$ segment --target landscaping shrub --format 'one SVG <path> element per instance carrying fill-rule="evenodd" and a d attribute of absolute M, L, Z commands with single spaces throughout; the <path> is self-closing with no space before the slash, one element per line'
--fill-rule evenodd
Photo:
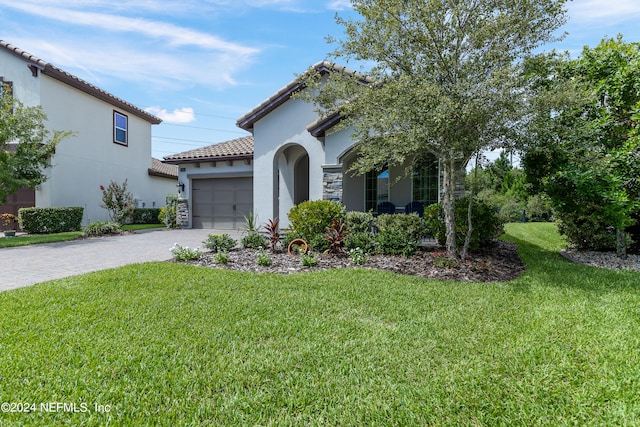
<path fill-rule="evenodd" d="M 365 232 L 361 231 L 357 231 L 353 232 L 350 232 L 345 239 L 345 249 L 350 251 L 355 249 L 359 249 L 367 254 L 372 254 L 375 252 L 377 244 L 376 239 L 374 234 L 368 231 Z"/>
<path fill-rule="evenodd" d="M 66 207 L 34 208 L 21 208 L 19 211 L 19 222 L 21 229 L 27 233 L 36 234 L 57 233 L 81 230 L 81 226 L 84 208 L 82 207 Z"/>
<path fill-rule="evenodd" d="M 207 240 L 203 242 L 205 247 L 213 252 L 221 252 L 228 251 L 232 249 L 237 245 L 237 241 L 232 238 L 229 234 L 226 233 L 222 234 L 216 234 L 208 235 Z"/>
<path fill-rule="evenodd" d="M 344 206 L 336 202 L 325 200 L 317 200 L 315 201 L 305 201 L 293 207 L 288 214 L 292 230 L 299 234 L 301 238 L 308 242 L 315 236 L 319 234 L 325 235 L 326 227 L 330 227 L 334 219 L 339 220 L 344 220 L 345 214 L 345 210 Z"/>
<path fill-rule="evenodd" d="M 376 233 L 376 239 L 378 243 L 378 250 L 384 254 L 399 255 L 407 257 L 413 256 L 417 250 L 419 242 L 403 229 L 396 226 L 390 226 Z"/>
<path fill-rule="evenodd" d="M 352 262 L 356 265 L 364 265 L 368 260 L 368 256 L 366 252 L 362 249 L 358 247 L 357 248 L 351 249 L 349 252 L 349 257 Z"/>
<path fill-rule="evenodd" d="M 616 231 L 614 227 L 610 227 L 604 222 L 602 213 L 603 207 L 593 205 L 591 210 L 592 214 L 588 215 L 566 212 L 558 214 L 558 231 L 565 236 L 568 244 L 572 248 L 582 250 L 605 251 L 615 251 L 616 247 Z M 584 211 L 589 211 L 585 208 Z"/>
<path fill-rule="evenodd" d="M 345 216 L 345 223 L 350 233 L 366 232 L 370 232 L 373 224 L 374 218 L 371 212 L 348 211 Z"/>
<path fill-rule="evenodd" d="M 190 248 L 187 246 L 184 247 L 176 243 L 170 250 L 173 256 L 176 261 L 185 261 L 198 260 L 202 255 L 202 251 L 198 248 Z"/>
<path fill-rule="evenodd" d="M 136 208 L 133 210 L 132 223 L 135 224 L 162 224 L 159 218 L 161 208 Z"/>
<path fill-rule="evenodd" d="M 166 207 L 161 208 L 158 216 L 158 220 L 162 223 L 168 228 L 177 228 L 177 208 L 178 196 L 169 194 L 166 198 Z"/>
<path fill-rule="evenodd" d="M 326 237 L 326 233 L 317 234 L 312 237 L 308 242 L 310 249 L 319 252 L 326 252 L 329 248 L 330 244 Z"/>
<path fill-rule="evenodd" d="M 221 264 L 226 265 L 229 261 L 229 257 L 228 252 L 224 251 L 220 251 L 222 252 L 217 252 L 214 256 L 214 260 L 217 264 Z"/>
<path fill-rule="evenodd" d="M 253 249 L 264 248 L 267 242 L 265 237 L 256 231 L 251 231 L 241 239 L 241 243 L 244 248 L 251 248 Z"/>
<path fill-rule="evenodd" d="M 428 236 L 429 231 L 424 220 L 414 212 L 410 214 L 383 214 L 376 217 L 373 223 L 379 232 L 392 228 L 405 230 L 409 240 L 420 240 Z"/>
<path fill-rule="evenodd" d="M 301 258 L 301 264 L 306 267 L 313 267 L 317 266 L 318 260 L 317 256 L 311 253 L 306 253 L 308 254 L 302 254 L 300 260 Z"/>
<path fill-rule="evenodd" d="M 340 254 L 344 253 L 344 241 L 348 231 L 346 226 L 342 220 L 338 220 L 334 219 L 331 226 L 326 227 L 325 239 L 328 243 L 328 249 L 325 251 L 332 254 Z"/>
<path fill-rule="evenodd" d="M 120 224 L 124 224 L 131 220 L 135 206 L 135 200 L 133 194 L 127 190 L 127 179 L 121 184 L 111 181 L 107 187 L 100 185 L 100 189 L 102 192 L 102 202 L 101 207 L 105 208 L 108 212 L 109 217 L 112 222 L 119 222 Z"/>
<path fill-rule="evenodd" d="M 472 216 L 473 232 L 470 244 L 470 249 L 475 250 L 497 238 L 504 232 L 503 224 L 493 208 L 482 201 L 474 200 L 472 207 Z M 424 217 L 428 228 L 441 246 L 446 242 L 446 229 L 444 221 L 444 215 L 441 204 L 434 204 L 425 208 Z M 468 228 L 467 218 L 468 214 L 468 198 L 463 198 L 455 201 L 456 235 L 456 244 L 461 249 L 467 234 Z"/>
<path fill-rule="evenodd" d="M 264 226 L 265 230 L 267 234 L 267 242 L 271 250 L 275 250 L 280 242 L 279 218 L 269 219 L 267 223 Z"/>
<path fill-rule="evenodd" d="M 256 261 L 258 265 L 267 267 L 272 265 L 272 259 L 270 255 L 262 250 L 263 249 L 259 250 L 256 256 Z"/>
<path fill-rule="evenodd" d="M 116 222 L 95 222 L 85 227 L 84 231 L 84 235 L 89 237 L 93 236 L 97 236 L 119 234 L 121 231 L 121 225 Z"/>

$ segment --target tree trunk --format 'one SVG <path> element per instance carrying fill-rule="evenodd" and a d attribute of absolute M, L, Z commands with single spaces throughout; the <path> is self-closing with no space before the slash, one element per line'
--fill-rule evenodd
<path fill-rule="evenodd" d="M 467 216 L 468 226 L 461 257 L 463 260 L 466 259 L 469 249 L 474 228 L 473 229 L 472 214 L 473 202 L 475 197 L 478 172 L 478 166 L 479 162 L 480 152 L 477 152 L 475 160 L 474 175 L 469 196 L 468 205 Z"/>
<path fill-rule="evenodd" d="M 617 256 L 622 259 L 627 259 L 626 242 L 626 237 L 624 229 L 616 228 L 616 248 Z"/>
<path fill-rule="evenodd" d="M 456 163 L 454 154 L 448 154 L 450 155 L 442 159 L 443 169 L 443 198 L 442 203 L 444 214 L 444 218 L 446 230 L 446 249 L 450 257 L 454 259 L 458 259 L 458 254 L 456 244 L 455 217 L 455 196 L 456 174 Z"/>

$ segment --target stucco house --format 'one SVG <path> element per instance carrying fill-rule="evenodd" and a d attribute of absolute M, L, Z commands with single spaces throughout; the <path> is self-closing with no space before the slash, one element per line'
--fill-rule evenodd
<path fill-rule="evenodd" d="M 160 119 L 129 103 L 0 39 L 0 84 L 26 106 L 41 106 L 48 119 L 46 124 L 49 129 L 72 131 L 75 135 L 59 143 L 52 159 L 52 166 L 45 171 L 49 179 L 34 190 L 23 189 L 4 206 L 0 206 L 0 212 L 11 212 L 25 206 L 49 207 L 64 206 L 84 206 L 83 224 L 107 219 L 107 211 L 100 207 L 102 194 L 99 185 L 107 186 L 110 181 L 121 183 L 127 180 L 128 188 L 137 200 L 139 207 L 164 207 L 166 195 L 177 193 L 177 167 L 152 159 L 151 150 L 151 127 L 160 123 Z"/>
<path fill-rule="evenodd" d="M 294 80 L 240 118 L 236 124 L 251 135 L 222 143 L 165 157 L 164 162 L 178 165 L 180 185 L 184 184 L 183 196 L 187 201 L 188 214 L 186 226 L 194 227 L 230 229 L 242 227 L 245 214 L 254 211 L 263 222 L 270 218 L 280 218 L 282 228 L 288 226 L 287 214 L 294 205 L 306 200 L 326 199 L 341 202 L 349 211 L 376 211 L 382 202 L 391 203 L 396 210 L 404 212 L 407 204 L 418 201 L 425 206 L 440 201 L 440 173 L 437 159 L 429 158 L 409 176 L 405 176 L 405 165 L 358 175 L 349 170 L 359 155 L 349 130 L 335 130 L 339 114 L 321 121 L 313 103 L 292 96 L 295 92 L 305 89 L 300 80 Z M 336 68 L 333 64 L 323 61 L 312 67 L 322 74 L 335 72 Z M 355 72 L 340 67 L 339 72 Z"/>

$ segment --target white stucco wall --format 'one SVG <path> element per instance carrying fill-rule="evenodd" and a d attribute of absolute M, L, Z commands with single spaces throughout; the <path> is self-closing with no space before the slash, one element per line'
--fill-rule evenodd
<path fill-rule="evenodd" d="M 37 206 L 81 206 L 85 208 L 84 224 L 108 219 L 106 210 L 100 207 L 102 194 L 100 185 L 106 186 L 112 181 L 120 184 L 127 180 L 127 187 L 134 197 L 149 206 L 163 206 L 167 194 L 176 193 L 177 189 L 172 181 L 149 176 L 148 170 L 151 166 L 151 124 L 135 115 L 118 109 L 107 103 L 45 75 L 41 75 L 41 104 L 48 117 L 48 126 L 53 129 L 74 131 L 74 135 L 60 143 L 53 158 L 48 180 L 36 194 Z M 113 143 L 113 116 L 114 110 L 128 117 L 128 146 Z"/>
<path fill-rule="evenodd" d="M 279 218 L 281 227 L 287 227 L 289 223 L 287 215 L 293 204 L 291 188 L 293 180 L 293 163 L 299 159 L 300 150 L 292 148 L 296 146 L 303 148 L 309 156 L 309 200 L 322 199 L 322 185 L 323 173 L 322 166 L 325 162 L 325 153 L 323 144 L 306 130 L 306 127 L 317 119 L 317 115 L 312 104 L 299 100 L 291 99 L 254 124 L 254 208 L 262 218 Z M 280 190 L 280 196 L 278 199 L 278 186 Z"/>
<path fill-rule="evenodd" d="M 1 48 L 0 51 L 0 75 L 6 81 L 12 81 L 14 97 L 22 102 L 26 106 L 34 106 L 39 105 L 40 95 L 40 79 L 32 77 L 31 70 L 27 67 L 27 63 L 23 60 Z"/>
<path fill-rule="evenodd" d="M 108 103 L 50 77 L 39 70 L 38 75 L 34 77 L 25 60 L 0 48 L 0 76 L 13 84 L 14 97 L 27 106 L 41 105 L 48 119 L 46 123 L 49 129 L 74 131 L 74 135 L 59 144 L 52 159 L 52 168 L 47 170 L 48 180 L 36 188 L 36 205 L 40 207 L 61 206 L 81 206 L 85 208 L 83 224 L 107 219 L 107 211 L 100 207 L 102 193 L 99 185 L 107 186 L 110 181 L 121 183 L 127 178 L 128 190 L 147 207 L 164 206 L 166 194 L 177 193 L 176 181 L 148 175 L 148 170 L 151 166 L 151 124 L 135 115 L 115 108 Z M 128 147 L 113 143 L 113 110 L 126 115 L 128 119 Z"/>

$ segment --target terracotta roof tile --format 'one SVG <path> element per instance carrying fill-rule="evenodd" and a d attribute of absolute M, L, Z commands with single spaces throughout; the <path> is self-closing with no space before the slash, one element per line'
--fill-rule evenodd
<path fill-rule="evenodd" d="M 152 157 L 152 167 L 148 171 L 150 175 L 177 179 L 178 175 L 178 167 L 175 165 L 164 163 L 160 160 Z"/>
<path fill-rule="evenodd" d="M 243 137 L 220 143 L 164 157 L 164 162 L 173 164 L 189 162 L 222 160 L 243 159 L 253 158 L 254 148 L 254 141 L 253 136 L 248 135 Z"/>

